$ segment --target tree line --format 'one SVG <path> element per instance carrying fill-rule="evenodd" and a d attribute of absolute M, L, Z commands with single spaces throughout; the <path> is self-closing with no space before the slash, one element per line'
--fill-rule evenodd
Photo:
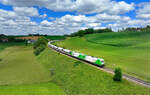
<path fill-rule="evenodd" d="M 3 34 L 0 34 L 0 42 L 25 42 L 25 40 L 21 39 L 16 39 L 16 37 L 14 36 L 7 36 Z"/>
<path fill-rule="evenodd" d="M 117 31 L 120 32 L 143 32 L 150 31 L 150 26 L 149 25 L 145 27 L 136 27 L 138 28 L 134 27 L 131 27 Z"/>
<path fill-rule="evenodd" d="M 98 33 L 106 33 L 113 32 L 112 29 L 107 28 L 105 29 L 98 29 L 88 28 L 90 29 L 80 30 L 77 32 L 71 34 L 68 36 L 75 37 L 76 36 L 83 37 L 84 35 Z"/>

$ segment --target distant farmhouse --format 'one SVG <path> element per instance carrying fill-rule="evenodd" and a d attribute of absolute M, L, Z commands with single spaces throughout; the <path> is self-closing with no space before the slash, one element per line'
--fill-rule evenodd
<path fill-rule="evenodd" d="M 0 41 L 3 42 L 8 42 L 8 38 L 0 38 Z"/>
<path fill-rule="evenodd" d="M 38 36 L 29 36 L 27 37 L 16 37 L 16 39 L 20 39 L 27 40 L 27 43 L 33 43 L 35 42 L 40 38 L 42 37 Z"/>
<path fill-rule="evenodd" d="M 37 41 L 38 40 L 30 40 L 30 39 L 26 42 L 29 43 L 33 43 Z"/>

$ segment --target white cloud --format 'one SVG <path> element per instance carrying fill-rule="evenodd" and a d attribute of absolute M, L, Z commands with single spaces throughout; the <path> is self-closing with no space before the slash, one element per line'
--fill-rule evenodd
<path fill-rule="evenodd" d="M 76 8 L 78 12 L 83 13 L 87 13 L 85 14 L 92 13 L 103 13 L 118 14 L 122 14 L 130 11 L 134 9 L 134 5 L 133 3 L 131 4 L 127 4 L 127 3 L 123 1 L 119 2 L 117 2 L 110 0 L 77 0 L 76 3 Z"/>
<path fill-rule="evenodd" d="M 106 23 L 109 22 L 125 22 L 130 20 L 130 17 L 125 16 L 113 15 L 109 15 L 105 13 L 104 14 L 100 14 L 96 15 L 96 18 L 102 22 Z"/>
<path fill-rule="evenodd" d="M 9 11 L 8 11 L 0 9 L 0 20 L 2 20 L 0 23 L 0 29 L 1 33 L 12 35 L 21 34 L 35 33 L 32 31 L 35 31 L 38 26 L 39 25 L 35 22 L 31 21 L 30 17 L 25 16 L 21 16 L 21 15 L 17 13 L 19 12 Z"/>
<path fill-rule="evenodd" d="M 52 24 L 53 23 L 46 21 L 48 20 L 45 20 L 41 22 L 41 25 L 47 27 L 51 26 Z"/>
<path fill-rule="evenodd" d="M 0 10 L 0 17 L 4 18 L 8 20 L 9 19 L 13 19 L 17 17 L 17 14 L 16 13 L 12 11 L 8 11 L 1 9 Z"/>
<path fill-rule="evenodd" d="M 14 26 L 18 24 L 12 20 L 7 20 L 5 22 L 1 23 L 1 25 L 10 26 Z"/>
<path fill-rule="evenodd" d="M 69 34 L 78 31 L 79 29 L 92 28 L 96 29 L 100 28 L 104 28 L 100 25 L 103 23 L 118 22 L 122 22 L 122 23 L 130 19 L 129 17 L 121 16 L 123 17 L 116 15 L 102 14 L 98 14 L 94 16 L 90 16 L 88 17 L 84 15 L 66 15 L 62 17 L 54 19 L 55 20 L 50 21 L 44 20 L 39 24 L 35 22 L 31 21 L 30 17 L 28 17 L 29 15 L 24 14 L 24 16 L 21 16 L 18 12 L 14 11 L 9 11 L 1 10 L 0 12 L 1 12 L 0 16 L 1 18 L 6 17 L 4 21 L 0 23 L 1 28 L 0 31 L 4 31 L 1 33 L 14 34 L 22 34 L 34 33 L 49 34 L 57 35 L 60 34 Z M 14 17 L 12 18 L 10 18 L 10 17 L 14 15 Z M 8 15 L 9 13 L 9 17 Z"/>
<path fill-rule="evenodd" d="M 40 15 L 39 17 L 44 19 L 44 18 L 48 17 L 47 14 L 42 14 L 44 15 Z"/>
<path fill-rule="evenodd" d="M 144 27 L 148 25 L 150 25 L 150 20 L 146 20 L 137 19 L 133 20 L 130 20 L 125 23 L 126 22 L 117 22 L 113 24 L 108 24 L 107 28 L 108 27 L 109 27 L 113 29 L 115 31 L 119 30 L 120 29 L 131 27 Z"/>
<path fill-rule="evenodd" d="M 135 17 L 145 19 L 150 19 L 150 14 L 139 14 Z"/>
<path fill-rule="evenodd" d="M 12 5 L 18 7 L 32 7 L 34 6 L 45 7 L 51 10 L 56 11 L 75 11 L 82 14 L 85 13 L 83 14 L 98 13 L 103 13 L 118 14 L 122 14 L 130 11 L 134 9 L 134 5 L 133 3 L 129 4 L 123 1 L 117 2 L 118 1 L 106 0 L 1 0 L 2 3 L 8 5 Z"/>
<path fill-rule="evenodd" d="M 55 20 L 57 18 L 51 17 L 47 18 L 50 20 Z"/>
<path fill-rule="evenodd" d="M 130 11 L 134 9 L 134 3 L 129 4 L 125 3 L 127 2 L 121 1 L 117 3 L 113 3 L 112 8 L 111 6 L 110 13 L 113 14 L 123 14 Z"/>
<path fill-rule="evenodd" d="M 14 12 L 19 15 L 22 16 L 39 16 L 38 10 L 36 8 L 30 7 L 14 7 Z"/>
<path fill-rule="evenodd" d="M 86 25 L 90 27 L 92 28 L 95 27 L 98 27 L 102 24 L 96 23 L 90 23 Z"/>
<path fill-rule="evenodd" d="M 142 3 L 138 5 L 140 7 L 138 11 L 136 11 L 140 14 L 145 14 L 150 13 L 150 9 L 149 11 L 150 7 L 150 2 L 144 2 L 146 3 Z"/>
<path fill-rule="evenodd" d="M 2 17 L 0 17 L 0 21 L 4 21 L 5 19 Z"/>
<path fill-rule="evenodd" d="M 77 31 L 80 29 L 94 28 L 95 29 L 102 28 L 102 29 L 107 27 L 103 27 L 104 23 L 109 25 L 105 25 L 105 26 L 113 28 L 113 30 L 117 30 L 122 28 L 131 27 L 139 27 L 144 26 L 150 24 L 150 20 L 144 20 L 150 18 L 150 13 L 149 9 L 150 4 L 148 3 L 144 3 L 139 5 L 139 10 L 136 11 L 137 15 L 138 18 L 145 18 L 143 19 L 139 19 L 132 20 L 130 17 L 126 16 L 122 16 L 119 14 L 123 14 L 128 12 L 132 10 L 134 10 L 134 3 L 129 4 L 124 1 L 116 2 L 118 1 L 112 0 L 0 0 L 3 4 L 9 5 L 13 5 L 13 11 L 8 11 L 0 9 L 0 29 L 1 33 L 10 34 L 24 34 L 33 33 L 50 34 L 54 35 L 61 34 L 69 34 Z M 75 15 L 67 15 L 57 18 L 52 17 L 48 17 L 46 13 L 39 15 L 37 8 L 32 7 L 34 6 L 39 6 L 39 9 L 40 8 L 44 7 L 54 11 L 68 11 L 73 12 L 78 14 Z M 31 17 L 38 17 L 44 19 L 44 20 L 39 23 L 31 21 Z M 87 16 L 84 14 L 93 14 L 91 13 L 96 13 L 96 15 L 92 16 Z"/>
<path fill-rule="evenodd" d="M 150 19 L 150 2 L 146 2 L 148 3 L 143 3 L 139 4 L 139 8 L 136 13 L 138 15 L 135 17 L 139 18 L 144 19 Z"/>

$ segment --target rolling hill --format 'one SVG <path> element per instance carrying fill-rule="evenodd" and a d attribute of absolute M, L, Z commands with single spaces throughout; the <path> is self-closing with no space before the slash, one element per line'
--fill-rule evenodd
<path fill-rule="evenodd" d="M 56 42 L 55 44 L 62 47 L 67 48 L 71 50 L 83 53 L 94 56 L 104 58 L 105 60 L 106 67 L 112 68 L 113 69 L 117 67 L 118 67 L 122 68 L 124 73 L 127 73 L 136 77 L 150 81 L 150 57 L 150 53 L 149 55 L 150 49 L 150 32 L 118 32 L 116 33 L 112 32 L 114 33 L 109 33 L 93 34 L 87 35 L 81 38 L 79 37 L 72 37 L 60 42 Z"/>

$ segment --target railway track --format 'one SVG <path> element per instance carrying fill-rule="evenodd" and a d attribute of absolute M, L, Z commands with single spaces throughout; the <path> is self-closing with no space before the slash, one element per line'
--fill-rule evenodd
<path fill-rule="evenodd" d="M 95 65 L 87 61 L 83 60 L 80 59 L 73 56 L 67 54 L 63 52 L 61 52 L 57 50 L 50 47 L 48 48 L 50 48 L 56 52 L 60 53 L 73 59 L 80 61 L 93 67 L 98 69 L 109 73 L 114 74 L 114 71 L 112 69 L 105 67 L 102 68 Z M 150 88 L 150 82 L 148 82 L 144 80 L 142 80 L 138 78 L 125 74 L 123 74 L 123 78 L 127 80 L 131 81 L 137 84 Z"/>

